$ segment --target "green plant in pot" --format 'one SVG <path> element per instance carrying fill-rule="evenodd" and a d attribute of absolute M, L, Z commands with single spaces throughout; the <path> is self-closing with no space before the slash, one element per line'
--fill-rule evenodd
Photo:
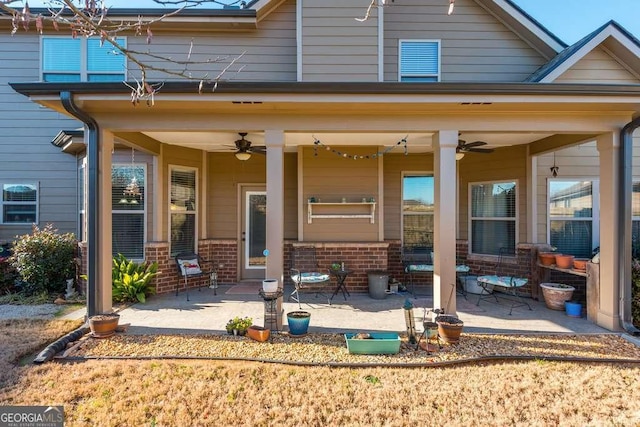
<path fill-rule="evenodd" d="M 249 317 L 242 317 L 236 316 L 228 321 L 225 327 L 227 333 L 235 335 L 245 335 L 248 329 L 253 323 L 253 319 Z"/>

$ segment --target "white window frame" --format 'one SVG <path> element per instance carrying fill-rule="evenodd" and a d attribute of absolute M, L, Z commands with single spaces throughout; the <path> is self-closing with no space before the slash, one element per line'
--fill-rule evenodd
<path fill-rule="evenodd" d="M 141 204 L 143 209 L 139 210 L 124 210 L 112 209 L 112 216 L 115 214 L 138 214 L 143 216 L 143 231 L 142 229 L 143 237 L 142 258 L 127 258 L 136 261 L 144 261 L 144 257 L 145 253 L 144 246 L 147 239 L 147 216 L 148 212 L 147 207 L 147 186 L 148 184 L 147 163 L 135 163 L 132 165 L 136 168 L 143 168 L 144 180 L 142 198 L 142 202 Z M 125 168 L 131 168 L 131 163 L 113 163 L 111 167 Z M 112 223 L 112 240 L 114 231 L 113 228 L 113 220 Z"/>
<path fill-rule="evenodd" d="M 633 204 L 632 206 L 631 212 L 632 216 L 632 231 L 633 229 L 633 223 L 636 222 L 640 222 L 640 216 L 636 215 L 633 215 Z M 640 184 L 640 179 L 633 177 L 632 182 L 632 201 L 633 199 L 633 186 L 636 184 Z M 633 252 L 633 243 L 634 245 L 633 238 L 633 234 L 632 237 L 632 254 Z"/>
<path fill-rule="evenodd" d="M 194 226 L 194 252 L 198 253 L 199 219 L 199 209 L 200 205 L 199 190 L 199 172 L 198 168 L 178 165 L 168 164 L 168 182 L 167 205 L 169 214 L 168 217 L 168 229 L 169 253 L 172 254 L 171 223 L 172 216 L 171 205 L 171 177 L 173 171 L 191 172 L 195 172 L 195 210 L 191 211 L 184 211 L 178 212 L 182 214 L 195 215 Z"/>
<path fill-rule="evenodd" d="M 423 77 L 427 78 L 431 77 L 435 77 L 437 82 L 441 81 L 442 60 L 441 47 L 441 40 L 437 39 L 400 39 L 398 42 L 398 77 L 397 75 L 398 82 L 402 82 L 402 77 Z M 413 75 L 403 74 L 401 65 L 402 63 L 402 43 L 436 43 L 437 47 L 437 51 L 438 59 L 437 67 L 438 69 L 436 74 L 426 74 Z"/>
<path fill-rule="evenodd" d="M 424 213 L 404 213 L 404 182 L 405 178 L 412 177 L 430 177 L 435 179 L 434 173 L 427 171 L 420 171 L 416 172 L 412 171 L 403 171 L 401 175 L 400 208 L 401 217 L 400 228 L 400 232 L 402 245 L 405 245 L 404 237 L 404 223 L 405 215 L 409 216 L 416 215 L 429 215 Z M 434 211 L 431 216 L 435 216 L 435 194 L 434 195 Z M 435 193 L 435 187 L 433 192 Z"/>
<path fill-rule="evenodd" d="M 40 211 L 39 207 L 40 191 L 39 182 L 24 180 L 13 180 L 9 181 L 3 181 L 0 185 L 0 190 L 3 194 L 0 194 L 0 224 L 8 226 L 23 226 L 31 224 L 39 224 L 39 215 Z M 23 202 L 24 201 L 14 202 L 4 201 L 4 185 L 24 185 L 35 186 L 36 192 L 36 200 L 32 202 L 31 201 Z M 13 205 L 33 205 L 35 208 L 35 222 L 4 222 L 4 210 L 6 206 L 10 206 Z"/>
<path fill-rule="evenodd" d="M 122 71 L 111 71 L 89 72 L 87 67 L 88 65 L 88 42 L 86 37 L 79 37 L 80 43 L 80 70 L 76 72 L 45 71 L 43 62 L 44 46 L 43 39 L 52 39 L 56 38 L 63 39 L 67 39 L 71 38 L 70 36 L 54 35 L 41 35 L 39 42 L 39 77 L 41 82 L 44 82 L 44 75 L 47 74 L 74 75 L 79 74 L 81 82 L 87 82 L 90 74 L 96 74 L 123 75 L 126 81 L 128 74 L 128 62 L 125 56 L 123 54 L 123 67 Z M 118 37 L 118 41 L 123 41 L 126 47 L 128 43 L 127 37 L 121 36 L 123 37 Z"/>
<path fill-rule="evenodd" d="M 473 252 L 473 220 L 494 221 L 511 221 L 515 222 L 513 248 L 515 249 L 518 243 L 519 229 L 519 211 L 520 187 L 518 179 L 500 179 L 502 180 L 481 181 L 468 183 L 468 242 L 469 240 L 468 249 L 470 254 L 488 256 L 497 256 L 499 255 Z M 514 183 L 516 192 L 515 201 L 514 218 L 502 217 L 473 217 L 472 214 L 473 210 L 472 201 L 473 191 L 472 193 L 473 186 L 495 184 L 498 183 Z"/>
<path fill-rule="evenodd" d="M 78 201 L 78 219 L 77 236 L 80 241 L 86 241 L 86 223 L 87 199 L 88 193 L 87 189 L 88 185 L 87 164 L 87 158 L 86 156 L 80 159 L 78 167 L 78 196 L 80 199 L 80 192 L 82 192 L 82 202 Z"/>
<path fill-rule="evenodd" d="M 551 192 L 550 189 L 551 182 L 582 181 L 590 181 L 592 184 L 592 216 L 590 217 L 592 224 L 592 240 L 591 245 L 592 249 L 599 246 L 600 237 L 599 236 L 600 228 L 599 205 L 600 207 L 599 198 L 600 191 L 599 188 L 599 180 L 593 177 L 568 177 L 564 176 L 561 178 L 547 178 L 546 187 L 547 198 L 546 199 L 546 213 L 547 225 L 546 241 L 550 245 L 551 221 L 584 221 L 589 219 L 589 217 L 557 217 L 551 218 L 550 205 Z"/>

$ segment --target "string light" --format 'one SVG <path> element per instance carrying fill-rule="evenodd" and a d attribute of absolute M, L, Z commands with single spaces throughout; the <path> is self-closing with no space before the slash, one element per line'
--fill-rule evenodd
<path fill-rule="evenodd" d="M 343 158 L 358 160 L 359 159 L 374 159 L 380 157 L 401 145 L 405 146 L 404 147 L 404 154 L 408 155 L 407 141 L 408 135 L 402 139 L 398 141 L 395 145 L 388 147 L 383 151 L 379 151 L 375 153 L 371 154 L 363 155 L 356 155 L 334 149 L 329 146 L 324 144 L 314 136 L 312 136 L 314 139 L 314 156 L 317 157 L 318 155 L 318 147 L 324 147 L 325 150 L 333 153 Z"/>

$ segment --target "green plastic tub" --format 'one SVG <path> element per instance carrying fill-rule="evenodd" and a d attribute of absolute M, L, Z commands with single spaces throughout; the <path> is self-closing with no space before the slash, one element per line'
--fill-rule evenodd
<path fill-rule="evenodd" d="M 363 339 L 353 338 L 358 334 L 352 333 L 345 333 L 345 338 L 348 350 L 352 354 L 397 354 L 399 351 L 401 342 L 398 333 L 370 333 L 371 338 L 367 339 Z"/>

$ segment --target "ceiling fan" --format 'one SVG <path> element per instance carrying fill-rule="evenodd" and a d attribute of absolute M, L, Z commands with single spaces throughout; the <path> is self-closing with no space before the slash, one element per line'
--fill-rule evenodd
<path fill-rule="evenodd" d="M 242 138 L 235 141 L 235 147 L 237 151 L 235 153 L 235 157 L 240 160 L 245 161 L 249 159 L 252 153 L 265 154 L 266 147 L 262 146 L 252 146 L 250 141 L 246 139 L 247 133 L 245 132 L 241 132 L 237 134 Z"/>
<path fill-rule="evenodd" d="M 469 152 L 482 153 L 490 153 L 494 151 L 494 149 L 488 148 L 478 148 L 482 146 L 487 145 L 487 143 L 483 141 L 475 141 L 468 143 L 464 140 L 458 139 L 458 145 L 456 148 L 456 159 L 459 160 L 463 158 L 465 153 Z"/>

